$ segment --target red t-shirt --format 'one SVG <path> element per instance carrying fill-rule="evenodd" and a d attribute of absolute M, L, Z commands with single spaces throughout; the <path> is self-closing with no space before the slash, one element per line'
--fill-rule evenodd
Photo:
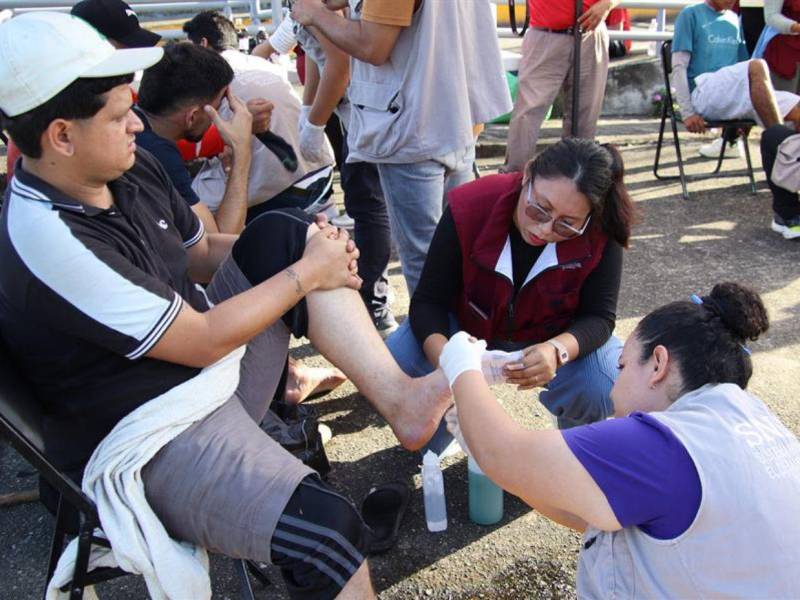
<path fill-rule="evenodd" d="M 560 30 L 573 26 L 575 22 L 575 2 L 567 0 L 528 0 L 531 17 L 530 22 L 531 26 Z M 584 12 L 598 0 L 583 0 L 583 5 L 582 12 Z"/>

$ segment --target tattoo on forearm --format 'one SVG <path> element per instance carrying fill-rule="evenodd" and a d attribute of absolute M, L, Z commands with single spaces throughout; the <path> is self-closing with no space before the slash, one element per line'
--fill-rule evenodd
<path fill-rule="evenodd" d="M 293 268 L 289 267 L 285 270 L 286 275 L 295 282 L 295 288 L 297 293 L 301 295 L 305 295 L 305 291 L 302 286 L 299 275 L 295 272 Z"/>

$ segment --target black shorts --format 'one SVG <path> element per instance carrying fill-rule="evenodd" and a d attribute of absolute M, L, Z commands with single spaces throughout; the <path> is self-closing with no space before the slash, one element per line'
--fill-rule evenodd
<path fill-rule="evenodd" d="M 283 208 L 263 213 L 247 225 L 231 250 L 235 262 L 252 286 L 256 286 L 282 271 L 302 258 L 304 252 L 308 227 L 314 223 L 314 217 L 297 208 Z M 308 328 L 307 302 L 303 299 L 281 317 L 295 337 L 306 337 Z"/>
<path fill-rule="evenodd" d="M 280 517 L 271 542 L 271 562 L 280 568 L 292 598 L 315 599 L 331 599 L 336 597 L 365 560 L 367 541 L 367 529 L 360 515 L 351 502 L 315 476 L 308 476 L 301 481 Z"/>

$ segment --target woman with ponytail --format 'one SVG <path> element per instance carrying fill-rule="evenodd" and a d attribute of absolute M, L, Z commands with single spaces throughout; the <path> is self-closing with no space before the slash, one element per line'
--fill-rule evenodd
<path fill-rule="evenodd" d="M 422 277 L 410 304 L 409 318 L 386 342 L 399 364 L 411 375 L 419 376 L 437 367 L 443 345 L 459 329 L 488 342 L 489 350 L 522 351 L 495 374 L 524 390 L 544 388 L 538 397 L 564 428 L 604 419 L 612 413 L 609 396 L 622 343 L 612 336 L 622 269 L 622 249 L 628 245 L 634 208 L 623 182 L 624 168 L 618 150 L 583 139 L 564 139 L 547 149 L 527 165 L 524 172 L 488 176 L 452 190 L 448 197 L 448 205 L 432 239 Z"/>
<path fill-rule="evenodd" d="M 645 316 L 625 343 L 611 396 L 616 418 L 563 431 L 528 431 L 513 422 L 493 396 L 481 373 L 482 344 L 459 332 L 445 346 L 439 360 L 456 398 L 457 418 L 447 420 L 488 477 L 554 521 L 584 533 L 578 562 L 577 597 L 583 598 L 796 598 L 800 589 L 800 442 L 760 400 L 744 391 L 752 373 L 751 354 L 746 344 L 768 329 L 768 317 L 757 293 L 733 283 L 717 284 L 708 296 L 668 304 Z"/>

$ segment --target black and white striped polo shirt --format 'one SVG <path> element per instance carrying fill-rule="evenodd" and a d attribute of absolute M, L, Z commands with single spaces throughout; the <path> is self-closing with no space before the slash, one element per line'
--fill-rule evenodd
<path fill-rule="evenodd" d="M 0 222 L 0 334 L 27 377 L 33 382 L 45 410 L 45 439 L 48 455 L 63 469 L 81 468 L 96 445 L 120 419 L 142 404 L 194 376 L 199 370 L 145 357 L 176 318 L 184 300 L 201 312 L 209 309 L 205 296 L 188 277 L 186 250 L 204 237 L 203 225 L 173 187 L 162 167 L 146 151 L 138 150 L 134 167 L 109 185 L 115 205 L 107 211 L 79 203 L 17 165 L 15 175 L 7 189 Z"/>

